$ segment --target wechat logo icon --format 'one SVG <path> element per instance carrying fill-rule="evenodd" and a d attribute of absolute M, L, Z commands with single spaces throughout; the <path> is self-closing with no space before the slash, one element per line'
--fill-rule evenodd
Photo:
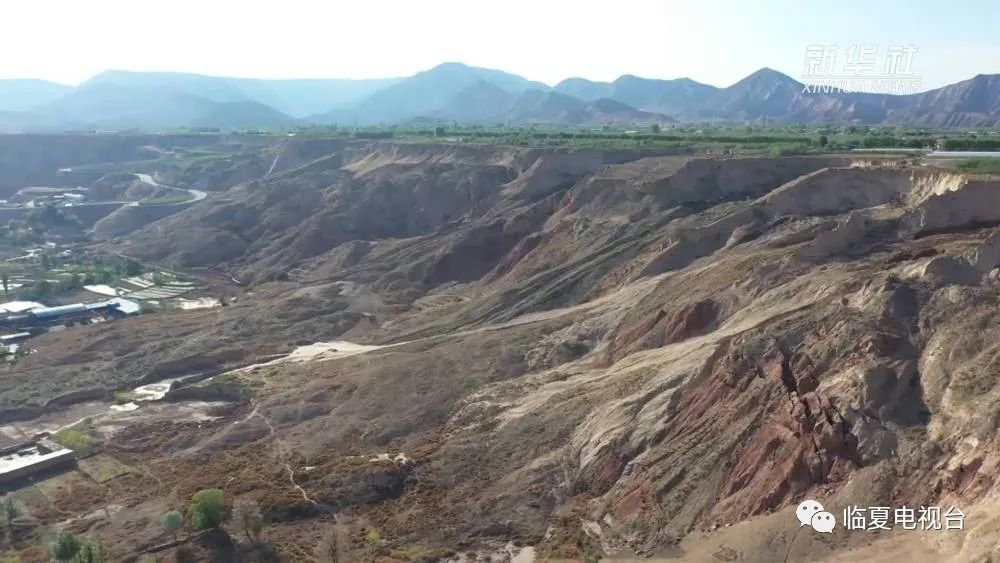
<path fill-rule="evenodd" d="M 798 505 L 796 509 L 796 516 L 801 526 L 811 526 L 816 532 L 825 533 L 831 533 L 836 525 L 835 517 L 829 512 L 825 511 L 822 505 L 818 502 L 814 500 L 805 500 Z"/>

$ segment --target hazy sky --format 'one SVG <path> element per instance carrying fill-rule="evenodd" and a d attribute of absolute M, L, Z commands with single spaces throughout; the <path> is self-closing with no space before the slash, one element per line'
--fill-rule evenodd
<path fill-rule="evenodd" d="M 0 78 L 38 77 L 73 85 L 105 69 L 174 71 L 267 78 L 332 77 L 359 78 L 409 75 L 448 60 L 501 69 L 551 84 L 571 75 L 606 81 L 626 73 L 655 78 L 689 77 L 723 87 L 766 65 L 798 78 L 803 74 L 805 52 L 808 45 L 836 45 L 843 55 L 852 44 L 877 46 L 880 58 L 890 45 L 915 45 L 912 70 L 929 89 L 979 73 L 1000 73 L 1000 2 L 993 0 L 959 1 L 857 1 L 573 0 L 397 0 L 317 1 L 193 0 L 0 0 Z"/>

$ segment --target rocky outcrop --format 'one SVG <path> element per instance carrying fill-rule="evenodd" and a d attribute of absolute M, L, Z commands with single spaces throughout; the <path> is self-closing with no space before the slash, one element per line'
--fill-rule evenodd
<path fill-rule="evenodd" d="M 968 285 L 978 283 L 981 278 L 981 273 L 964 260 L 949 256 L 938 256 L 929 260 L 922 269 L 921 276 L 936 285 L 947 285 L 951 284 Z"/>
<path fill-rule="evenodd" d="M 678 307 L 664 306 L 634 326 L 617 328 L 605 351 L 607 363 L 612 363 L 617 359 L 638 351 L 660 347 L 705 334 L 711 330 L 717 321 L 719 313 L 717 304 L 711 300 L 704 300 Z"/>
<path fill-rule="evenodd" d="M 863 243 L 872 230 L 873 222 L 864 212 L 851 212 L 845 221 L 836 224 L 833 228 L 818 233 L 811 242 L 799 248 L 796 254 L 802 258 L 818 259 L 843 253 Z"/>
<path fill-rule="evenodd" d="M 714 159 L 706 158 L 696 158 L 688 160 L 676 170 L 671 170 L 668 176 L 660 179 L 646 177 L 637 182 L 636 188 L 639 192 L 652 195 L 664 205 L 683 203 L 715 202 L 758 197 L 787 182 L 825 167 L 847 165 L 849 161 L 841 158 L 794 158 L 781 158 Z"/>
<path fill-rule="evenodd" d="M 972 267 L 984 275 L 1000 265 L 1000 230 L 994 230 L 982 243 L 970 250 L 966 257 Z"/>
<path fill-rule="evenodd" d="M 705 226 L 689 230 L 678 230 L 671 238 L 666 248 L 654 256 L 638 274 L 640 276 L 649 276 L 683 268 L 700 258 L 708 255 L 725 246 L 737 228 L 750 228 L 766 217 L 757 209 L 751 208 L 746 210 L 734 213 Z"/>
<path fill-rule="evenodd" d="M 906 217 L 907 226 L 918 235 L 951 230 L 995 225 L 1000 224 L 1000 181 L 985 179 L 968 179 L 963 183 L 932 194 L 918 204 Z"/>
<path fill-rule="evenodd" d="M 909 195 L 912 185 L 912 172 L 904 169 L 888 168 L 866 168 L 849 167 L 845 168 L 825 168 L 800 177 L 784 185 L 765 196 L 761 203 L 773 215 L 828 215 L 873 207 L 890 203 L 900 203 Z"/>

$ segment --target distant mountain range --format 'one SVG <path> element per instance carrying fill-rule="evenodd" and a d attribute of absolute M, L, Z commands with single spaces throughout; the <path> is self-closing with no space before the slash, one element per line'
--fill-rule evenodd
<path fill-rule="evenodd" d="M 311 79 L 297 80 L 238 79 L 177 73 L 107 71 L 74 88 L 39 80 L 0 80 L 0 131 L 45 131 L 103 129 L 158 130 L 183 127 L 210 127 L 224 129 L 278 129 L 309 124 L 369 125 L 420 122 L 442 122 L 579 125 L 670 123 L 676 121 L 717 121 L 746 122 L 767 119 L 775 122 L 896 124 L 959 127 L 1000 125 L 1000 75 L 980 75 L 965 81 L 917 94 L 818 93 L 804 90 L 803 84 L 777 71 L 764 68 L 724 89 L 687 79 L 661 80 L 625 75 L 612 82 L 596 82 L 581 78 L 569 78 L 552 87 L 498 70 L 471 67 L 460 63 L 445 63 L 407 78 L 364 80 Z"/>

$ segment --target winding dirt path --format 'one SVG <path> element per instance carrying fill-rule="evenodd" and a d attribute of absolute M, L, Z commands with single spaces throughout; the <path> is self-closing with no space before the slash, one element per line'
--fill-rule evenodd
<path fill-rule="evenodd" d="M 319 502 L 310 497 L 303 487 L 302 487 L 295 481 L 294 470 L 288 460 L 289 456 L 289 450 L 284 441 L 280 438 L 268 417 L 259 412 L 259 405 L 255 405 L 253 411 L 242 422 L 250 420 L 251 418 L 258 417 L 262 419 L 268 428 L 269 434 L 273 439 L 278 451 L 278 458 L 287 471 L 290 484 L 297 490 L 305 501 L 322 510 L 332 515 L 336 521 L 337 516 L 335 510 L 328 505 Z"/>

